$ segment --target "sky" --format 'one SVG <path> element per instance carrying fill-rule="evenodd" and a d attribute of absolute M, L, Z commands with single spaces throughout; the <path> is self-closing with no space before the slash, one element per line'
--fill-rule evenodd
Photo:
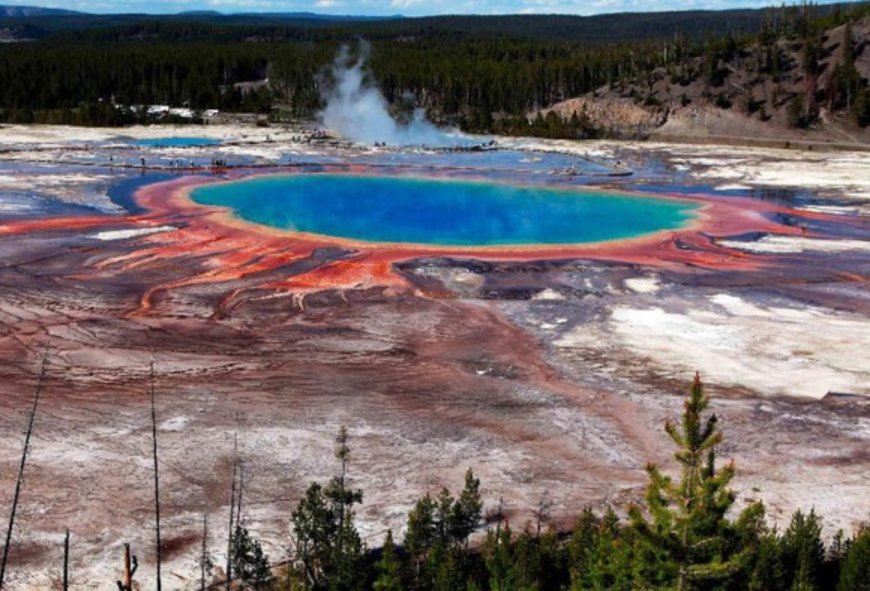
<path fill-rule="evenodd" d="M 327 14 L 362 15 L 391 15 L 420 16 L 438 14 L 490 14 L 555 13 L 584 15 L 621 12 L 645 12 L 669 10 L 755 8 L 781 4 L 780 0 L 683 0 L 678 2 L 671 0 L 22 0 L 0 0 L 0 5 L 25 5 L 63 8 L 96 13 L 172 13 L 194 10 L 213 10 L 225 13 L 252 12 L 313 12 Z M 819 4 L 830 3 L 837 0 L 820 0 Z"/>

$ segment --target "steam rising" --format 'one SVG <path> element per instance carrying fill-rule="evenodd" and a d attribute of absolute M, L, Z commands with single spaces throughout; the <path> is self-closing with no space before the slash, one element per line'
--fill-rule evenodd
<path fill-rule="evenodd" d="M 359 57 L 353 59 L 347 46 L 341 46 L 333 64 L 331 81 L 322 81 L 326 106 L 320 114 L 323 125 L 349 140 L 360 143 L 375 143 L 380 142 L 396 146 L 453 146 L 464 143 L 461 138 L 443 131 L 427 120 L 423 108 L 416 109 L 410 121 L 403 123 L 398 121 L 389 113 L 387 101 L 376 86 L 366 76 L 365 63 L 369 53 L 369 44 L 360 43 Z"/>

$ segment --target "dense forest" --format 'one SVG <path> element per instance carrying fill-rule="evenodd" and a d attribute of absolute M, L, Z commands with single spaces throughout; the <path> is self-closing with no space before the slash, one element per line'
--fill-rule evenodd
<path fill-rule="evenodd" d="M 718 465 L 716 451 L 724 439 L 715 415 L 708 413 L 709 400 L 696 376 L 679 422 L 666 424 L 665 431 L 674 444 L 678 477 L 670 477 L 671 467 L 647 466 L 648 480 L 644 502 L 597 511 L 582 509 L 572 530 L 561 532 L 550 525 L 550 502 L 543 496 L 531 523 L 510 525 L 502 500 L 482 499 L 480 482 L 469 468 L 462 490 L 454 497 L 447 489 L 418 499 L 408 517 L 403 538 L 397 539 L 388 531 L 380 548 L 366 548 L 354 523 L 354 506 L 362 502 L 363 492 L 352 487 L 351 452 L 346 431 L 342 428 L 336 440 L 337 475 L 326 484 L 312 482 L 290 517 L 293 533 L 291 558 L 279 568 L 272 567 L 262 547 L 236 514 L 228 566 L 231 577 L 241 588 L 398 591 L 403 589 L 434 591 L 474 590 L 517 591 L 573 589 L 782 590 L 823 590 L 856 591 L 870 588 L 870 527 L 848 536 L 841 531 L 826 544 L 822 534 L 822 518 L 812 510 L 794 512 L 786 528 L 779 530 L 769 525 L 762 502 L 750 501 L 738 512 L 735 507 L 736 493 L 728 486 L 736 471 L 734 464 Z M 204 552 L 203 584 L 211 582 L 209 557 Z"/>
<path fill-rule="evenodd" d="M 182 15 L 160 19 L 128 16 L 24 17 L 0 19 L 0 30 L 26 26 L 43 32 L 37 41 L 0 44 L 0 121 L 110 125 L 149 121 L 142 105 L 160 104 L 236 112 L 256 112 L 279 119 L 312 117 L 321 106 L 320 82 L 339 45 L 364 37 L 372 42 L 371 71 L 390 103 L 398 103 L 410 96 L 438 122 L 450 122 L 468 130 L 575 137 L 587 137 L 597 131 L 583 117 L 528 121 L 527 114 L 564 100 L 603 89 L 638 84 L 657 70 L 673 72 L 672 79 L 707 77 L 713 85 L 721 84 L 730 60 L 754 43 L 768 46 L 774 61 L 781 38 L 801 41 L 809 54 L 805 64 L 777 64 L 811 74 L 825 29 L 857 20 L 870 12 L 866 4 L 785 7 L 763 11 L 694 12 L 600 17 L 445 17 L 338 22 L 299 16 L 273 22 L 264 16 L 233 17 Z M 860 124 L 867 125 L 867 81 L 854 72 L 854 62 L 844 58 L 842 77 L 849 90 L 849 107 Z M 828 96 L 805 96 L 805 109 L 796 117 L 795 126 L 811 123 L 814 104 L 834 104 Z M 858 39 L 847 54 L 853 55 L 866 44 Z M 650 97 L 636 96 L 639 104 Z"/>
<path fill-rule="evenodd" d="M 293 39 L 303 30 L 323 29 L 319 34 L 332 37 L 364 36 L 368 38 L 406 37 L 448 31 L 463 33 L 574 41 L 614 43 L 667 37 L 677 33 L 686 34 L 699 39 L 729 33 L 752 33 L 759 30 L 766 14 L 765 10 L 747 9 L 716 11 L 693 10 L 664 12 L 608 14 L 587 16 L 559 15 L 448 15 L 415 18 L 340 16 L 305 13 L 275 13 L 225 14 L 207 11 L 185 12 L 173 15 L 112 14 L 88 14 L 50 9 L 29 10 L 25 15 L 15 7 L 7 7 L 7 19 L 0 6 L 0 27 L 12 27 L 25 22 L 32 27 L 33 38 L 43 38 L 66 32 L 80 33 L 91 30 L 123 32 L 147 24 L 166 26 L 205 26 L 212 30 L 221 29 L 225 38 L 241 41 L 254 36 L 278 39 Z M 823 6 L 818 9 L 827 14 L 838 9 Z"/>

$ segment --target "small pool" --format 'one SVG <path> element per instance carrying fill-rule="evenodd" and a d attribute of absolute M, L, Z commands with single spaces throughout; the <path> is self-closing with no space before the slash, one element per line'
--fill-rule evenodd
<path fill-rule="evenodd" d="M 128 142 L 132 145 L 144 147 L 162 148 L 163 147 L 193 147 L 218 145 L 222 143 L 220 140 L 210 138 L 196 137 L 166 137 L 162 138 L 154 138 L 134 140 Z"/>
<path fill-rule="evenodd" d="M 477 181 L 333 174 L 309 174 L 305 175 L 260 177 L 199 187 L 192 191 L 191 198 L 199 204 L 227 207 L 244 220 L 276 228 L 369 242 L 406 243 L 446 246 L 493 246 L 574 244 L 635 237 L 661 230 L 679 228 L 693 219 L 697 205 L 691 202 L 587 189 L 570 189 L 515 185 Z"/>

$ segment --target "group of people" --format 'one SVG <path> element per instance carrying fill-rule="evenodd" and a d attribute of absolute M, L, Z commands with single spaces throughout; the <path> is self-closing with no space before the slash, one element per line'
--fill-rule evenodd
<path fill-rule="evenodd" d="M 187 168 L 192 169 L 197 168 L 201 168 L 201 165 L 197 164 L 194 160 L 190 160 L 187 164 L 183 159 L 171 159 L 168 166 L 172 169 L 183 169 Z M 224 160 L 218 160 L 212 159 L 212 168 L 228 166 Z M 144 156 L 139 158 L 139 163 L 141 168 L 147 168 L 147 162 Z M 116 163 L 113 155 L 109 155 L 109 166 L 115 166 Z M 130 166 L 128 160 L 124 159 L 122 166 L 126 167 Z"/>

